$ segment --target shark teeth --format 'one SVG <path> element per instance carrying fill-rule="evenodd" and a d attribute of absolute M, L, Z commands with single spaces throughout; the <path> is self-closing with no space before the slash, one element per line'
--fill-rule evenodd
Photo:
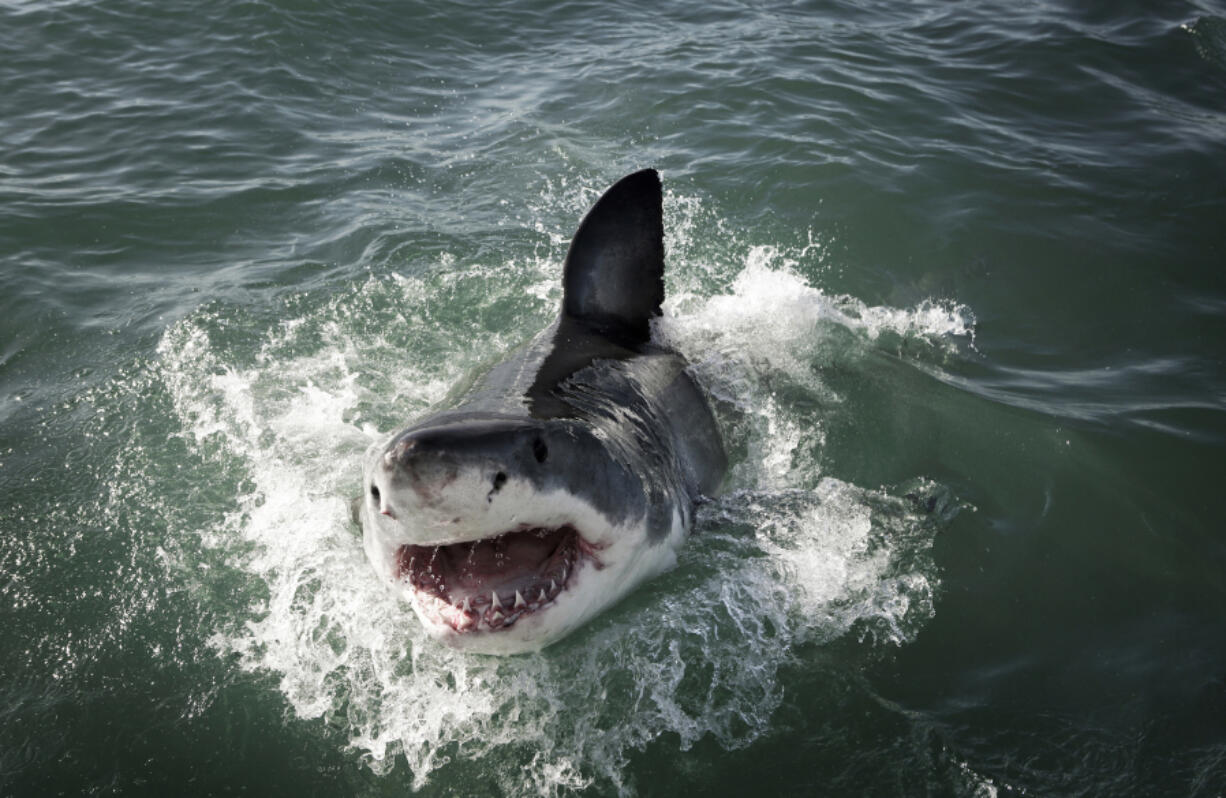
<path fill-rule="evenodd" d="M 492 631 L 510 627 L 522 617 L 536 612 L 550 605 L 565 588 L 552 578 L 548 587 L 539 587 L 536 597 L 530 600 L 524 596 L 523 589 L 514 589 L 514 599 L 500 597 L 497 590 L 490 591 L 487 599 L 485 594 L 476 596 L 468 595 L 454 605 L 450 604 L 435 596 L 428 596 L 429 603 L 454 630 L 464 632 L 485 628 Z"/>
<path fill-rule="evenodd" d="M 492 540 L 442 546 L 401 546 L 397 553 L 397 579 L 403 579 L 411 587 L 415 605 L 429 625 L 443 625 L 462 633 L 505 630 L 523 618 L 553 607 L 570 587 L 589 559 L 597 570 L 604 566 L 593 552 L 601 547 L 588 544 L 571 528 L 569 537 L 563 536 L 556 551 L 535 568 L 495 572 L 493 566 L 508 541 L 528 540 L 527 546 L 538 545 L 535 539 L 558 538 L 558 532 L 544 529 L 510 533 Z M 488 569 L 488 573 L 474 577 L 473 573 L 480 569 L 473 562 Z M 473 558 L 472 551 L 484 551 L 483 557 Z"/>

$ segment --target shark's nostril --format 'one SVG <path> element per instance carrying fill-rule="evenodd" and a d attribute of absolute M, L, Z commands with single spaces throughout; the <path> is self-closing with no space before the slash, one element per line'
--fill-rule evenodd
<path fill-rule="evenodd" d="M 539 438 L 535 438 L 532 447 L 534 456 L 538 463 L 544 463 L 548 456 L 548 449 L 544 441 Z"/>
<path fill-rule="evenodd" d="M 505 472 L 499 471 L 494 477 L 492 481 L 492 488 L 486 496 L 487 502 L 492 503 L 495 494 L 498 493 L 505 484 L 507 480 L 507 476 Z"/>
<path fill-rule="evenodd" d="M 374 505 L 380 514 L 395 519 L 395 515 L 389 506 L 385 505 L 382 500 L 381 491 L 373 482 L 370 486 L 369 493 Z"/>

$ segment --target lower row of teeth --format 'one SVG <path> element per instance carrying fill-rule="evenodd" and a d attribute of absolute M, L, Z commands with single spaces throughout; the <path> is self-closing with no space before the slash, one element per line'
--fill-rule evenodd
<path fill-rule="evenodd" d="M 462 602 L 453 605 L 436 596 L 419 593 L 420 598 L 427 600 L 436 612 L 443 614 L 457 628 L 472 628 L 482 621 L 491 627 L 501 627 L 510 625 L 526 612 L 538 610 L 552 602 L 551 596 L 556 597 L 559 587 L 555 580 L 551 580 L 549 591 L 541 588 L 537 596 L 531 599 L 526 598 L 520 591 L 516 590 L 513 600 L 501 601 L 496 591 L 491 591 L 489 608 L 473 610 L 471 597 L 465 597 Z M 457 612 L 459 617 L 454 617 Z"/>

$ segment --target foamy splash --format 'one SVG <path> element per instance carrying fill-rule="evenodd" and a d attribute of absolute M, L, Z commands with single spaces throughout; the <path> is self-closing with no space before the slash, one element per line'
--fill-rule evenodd
<path fill-rule="evenodd" d="M 409 609 L 382 588 L 365 561 L 345 500 L 358 491 L 361 455 L 378 434 L 424 411 L 467 371 L 515 339 L 441 323 L 429 309 L 466 290 L 488 292 L 471 300 L 498 304 L 515 291 L 536 297 L 524 326 L 557 300 L 543 282 L 552 275 L 537 261 L 502 266 L 519 276 L 509 284 L 454 273 L 446 279 L 372 278 L 268 331 L 256 356 L 242 365 L 216 339 L 225 319 L 205 311 L 170 328 L 159 347 L 164 377 L 186 437 L 200 453 L 240 468 L 246 475 L 236 512 L 206 534 L 206 543 L 267 587 L 267 599 L 248 609 L 245 624 L 217 632 L 211 643 L 220 652 L 235 652 L 244 669 L 273 673 L 295 714 L 345 728 L 350 746 L 378 773 L 407 764 L 416 788 L 452 772 L 518 795 L 561 794 L 597 784 L 628 794 L 637 788 L 623 779 L 629 756 L 669 732 L 683 750 L 708 736 L 730 750 L 748 745 L 765 733 L 783 696 L 779 675 L 800 642 L 832 640 L 856 628 L 870 646 L 906 642 L 931 614 L 935 579 L 927 553 L 935 530 L 930 518 L 907 499 L 862 489 L 821 474 L 818 455 L 824 441 L 819 416 L 797 410 L 788 393 L 839 401 L 821 381 L 821 367 L 887 332 L 937 345 L 971 331 L 966 311 L 933 303 L 908 310 L 866 307 L 848 298 L 830 298 L 798 276 L 784 252 L 749 247 L 729 282 L 716 272 L 699 274 L 673 294 L 657 332 L 692 357 L 697 375 L 715 396 L 735 462 L 727 496 L 700 509 L 699 529 L 676 568 L 573 637 L 539 655 L 499 659 L 463 655 L 428 640 Z M 703 297 L 701 283 L 728 283 L 728 291 Z M 418 357 L 403 356 L 408 339 Z"/>

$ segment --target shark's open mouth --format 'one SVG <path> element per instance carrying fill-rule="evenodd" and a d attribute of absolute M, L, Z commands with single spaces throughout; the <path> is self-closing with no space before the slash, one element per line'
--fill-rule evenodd
<path fill-rule="evenodd" d="M 406 579 L 414 589 L 419 608 L 459 632 L 506 629 L 522 618 L 550 606 L 565 589 L 584 559 L 595 559 L 593 549 L 572 526 L 567 525 L 556 529 L 534 527 L 516 530 L 480 540 L 439 546 L 402 545 L 397 552 L 397 579 Z"/>

